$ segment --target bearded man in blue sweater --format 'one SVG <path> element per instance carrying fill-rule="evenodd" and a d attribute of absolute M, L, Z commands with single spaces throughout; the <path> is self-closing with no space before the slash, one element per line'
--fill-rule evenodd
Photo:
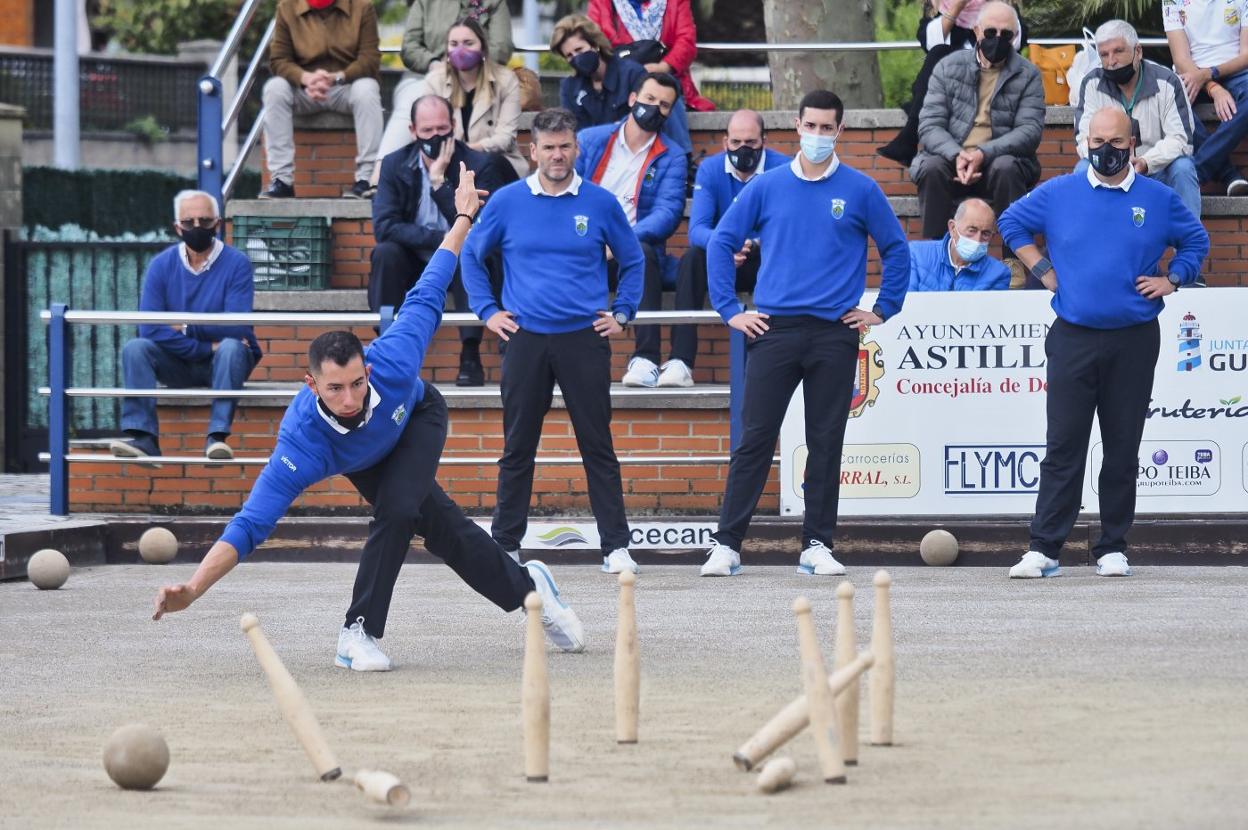
<path fill-rule="evenodd" d="M 853 391 L 861 331 L 886 321 L 901 310 L 909 280 L 909 252 L 904 233 L 884 194 L 871 178 L 842 164 L 834 152 L 842 128 L 844 107 L 836 94 L 821 89 L 807 94 L 801 101 L 796 126 L 802 151 L 792 163 L 765 173 L 743 189 L 712 234 L 707 254 L 711 302 L 725 322 L 748 337 L 741 440 L 733 452 L 715 541 L 701 570 L 702 576 L 731 576 L 740 571 L 740 547 L 770 471 L 777 438 L 792 394 L 802 382 L 806 415 L 805 511 L 799 572 L 810 575 L 840 575 L 846 570 L 832 555 L 837 521 L 841 451 Z M 746 313 L 737 300 L 735 255 L 740 252 L 747 236 L 761 239 L 762 261 L 754 294 L 759 313 Z M 857 308 L 866 287 L 868 236 L 874 241 L 882 260 L 882 285 L 872 311 Z"/>
<path fill-rule="evenodd" d="M 163 587 L 156 597 L 154 619 L 188 607 L 266 539 L 292 502 L 309 486 L 336 474 L 344 474 L 373 508 L 373 517 L 356 576 L 352 602 L 339 636 L 335 665 L 358 671 L 387 671 L 392 663 L 376 643 L 384 634 L 393 589 L 413 536 L 422 535 L 426 549 L 449 564 L 468 585 L 507 612 L 517 609 L 531 590 L 543 600 L 542 617 L 549 639 L 564 651 L 581 651 L 584 643 L 581 622 L 562 600 L 546 565 L 532 560 L 524 568 L 507 556 L 447 495 L 434 480 L 447 429 L 447 407 L 439 391 L 419 378 L 423 357 L 438 326 L 459 253 L 480 203 L 472 172 L 462 165 L 455 197 L 456 216 L 421 277 L 405 297 L 397 320 L 365 351 L 353 333 L 338 330 L 320 335 L 311 343 L 307 381 L 283 416 L 275 449 L 244 504 L 187 583 Z"/>
<path fill-rule="evenodd" d="M 1164 305 L 1162 298 L 1196 281 L 1209 247 L 1209 236 L 1172 188 L 1135 173 L 1131 120 L 1120 107 L 1099 109 L 1089 124 L 1088 151 L 1089 171 L 1052 179 L 1010 207 L 997 222 L 1005 242 L 1054 295 L 1052 306 L 1057 316 L 1047 336 L 1047 438 L 1029 550 L 1009 572 L 1011 579 L 1058 576 L 1060 551 L 1079 514 L 1093 414 L 1099 419 L 1104 452 L 1098 490 L 1101 535 L 1093 550 L 1100 576 L 1130 576 L 1126 538 L 1134 517 L 1139 450 L 1161 341 L 1157 319 Z M 1160 258 L 1169 247 L 1176 249 L 1167 274 L 1159 270 Z M 1034 242 L 1036 234 L 1044 234 L 1050 258 L 1043 257 Z"/>

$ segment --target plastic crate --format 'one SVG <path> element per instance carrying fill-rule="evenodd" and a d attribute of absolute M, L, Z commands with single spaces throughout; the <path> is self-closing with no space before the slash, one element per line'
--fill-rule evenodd
<path fill-rule="evenodd" d="M 331 269 L 331 221 L 329 217 L 289 217 L 237 216 L 233 219 L 233 245 L 245 252 L 253 264 L 255 286 L 257 290 L 315 290 L 328 289 Z"/>

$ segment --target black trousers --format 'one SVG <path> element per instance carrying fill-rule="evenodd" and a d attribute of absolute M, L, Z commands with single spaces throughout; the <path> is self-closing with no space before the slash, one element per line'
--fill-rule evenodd
<path fill-rule="evenodd" d="M 1081 508 L 1083 482 L 1094 411 L 1099 419 L 1104 454 L 1098 485 L 1101 535 L 1093 550 L 1095 556 L 1126 551 L 1126 535 L 1134 520 L 1139 448 L 1151 395 L 1160 341 L 1159 325 L 1156 320 L 1122 329 L 1104 330 L 1082 327 L 1057 319 L 1046 338 L 1047 372 L 1047 452 L 1043 462 L 1035 515 L 1031 524 L 1031 548 L 1056 560 Z"/>
<path fill-rule="evenodd" d="M 369 309 L 376 313 L 385 305 L 393 306 L 397 313 L 407 293 L 417 281 L 437 248 L 413 250 L 395 242 L 382 242 L 375 245 L 371 257 L 371 267 L 368 288 Z M 448 291 L 454 312 L 471 312 L 458 266 Z M 495 299 L 500 302 L 502 279 L 501 261 L 496 258 L 488 258 L 486 265 Z M 476 326 L 459 326 L 458 331 L 461 341 L 480 344 L 483 328 Z"/>
<path fill-rule="evenodd" d="M 947 223 L 953 217 L 957 204 L 968 197 L 979 197 L 989 202 L 998 216 L 1016 200 L 1023 197 L 1035 184 L 1039 176 L 1039 165 L 1034 157 L 997 156 L 990 161 L 981 178 L 972 185 L 961 185 L 955 178 L 955 162 L 938 156 L 924 156 L 914 177 L 919 195 L 923 236 L 929 239 L 941 239 L 948 230 Z"/>
<path fill-rule="evenodd" d="M 624 507 L 620 469 L 611 437 L 610 364 L 610 343 L 591 328 L 566 333 L 546 335 L 522 330 L 512 334 L 503 358 L 502 396 L 505 444 L 500 462 L 496 504 L 492 526 L 493 538 L 506 550 L 518 549 L 526 532 L 536 454 L 544 418 L 551 405 L 556 381 L 561 388 L 586 473 L 590 504 L 597 524 L 604 553 L 629 545 L 630 536 Z"/>
<path fill-rule="evenodd" d="M 662 283 L 661 252 L 650 243 L 642 242 L 641 246 L 645 257 L 645 265 L 643 291 L 637 311 L 656 311 L 662 309 Z M 657 364 L 660 360 L 660 326 L 654 325 L 633 326 L 635 333 L 635 346 L 633 356 L 643 357 Z M 613 257 L 608 263 L 608 282 L 610 290 L 615 291 L 618 284 L 619 264 Z"/>
<path fill-rule="evenodd" d="M 708 275 L 706 250 L 692 245 L 680 259 L 675 294 L 675 308 L 682 311 L 703 309 L 708 291 Z M 698 327 L 694 325 L 672 326 L 671 343 L 671 358 L 681 360 L 693 368 L 698 349 Z M 760 249 L 753 245 L 746 260 L 736 271 L 736 292 L 752 292 L 755 286 L 761 259 Z"/>
<path fill-rule="evenodd" d="M 807 316 L 773 316 L 767 321 L 771 329 L 748 344 L 741 441 L 731 458 L 729 474 L 715 539 L 739 551 L 770 471 L 781 426 L 791 397 L 799 382 L 803 382 L 807 451 L 803 546 L 817 540 L 832 549 L 837 525 L 841 455 L 859 352 L 859 332 L 839 322 Z"/>
<path fill-rule="evenodd" d="M 398 442 L 387 457 L 372 467 L 346 476 L 373 508 L 373 516 L 357 572 L 351 605 L 345 617 L 348 626 L 363 616 L 365 632 L 379 639 L 384 635 L 393 589 L 414 535 L 422 535 L 427 550 L 444 561 L 473 589 L 505 611 L 518 609 L 534 586 L 527 570 L 508 557 L 483 529 L 467 518 L 434 480 L 447 431 L 447 409 L 444 399 L 434 386 L 426 383 L 424 400 L 414 407 Z M 386 417 L 389 413 L 376 413 L 373 417 Z"/>

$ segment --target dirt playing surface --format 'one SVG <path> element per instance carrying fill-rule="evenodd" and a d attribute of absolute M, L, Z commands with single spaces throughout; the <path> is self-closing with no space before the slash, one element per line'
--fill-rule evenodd
<path fill-rule="evenodd" d="M 523 632 L 521 615 L 503 615 L 438 565 L 404 567 L 383 645 L 398 667 L 390 674 L 359 674 L 333 667 L 332 659 L 355 568 L 347 564 L 253 564 L 243 565 L 190 610 L 154 624 L 148 617 L 155 588 L 190 576 L 191 566 L 112 566 L 74 571 L 62 590 L 42 593 L 26 582 L 0 583 L 0 827 L 303 828 L 307 827 L 536 828 L 631 827 L 1117 828 L 1242 827 L 1248 810 L 1248 764 L 1246 571 L 1239 568 L 1140 568 L 1132 579 L 1100 579 L 1087 568 L 1068 568 L 1062 579 L 1011 583 L 1001 569 L 894 568 L 898 747 L 866 747 L 868 706 L 863 702 L 861 764 L 844 787 L 819 783 L 814 743 L 805 732 L 783 750 L 799 764 L 795 789 L 766 797 L 730 761 L 734 749 L 801 688 L 791 600 L 803 592 L 811 598 L 826 657 L 832 659 L 835 579 L 801 577 L 788 568 L 749 568 L 737 579 L 699 580 L 693 567 L 646 567 L 637 586 L 642 675 L 641 744 L 614 744 L 612 678 L 616 580 L 588 567 L 556 568 L 562 591 L 585 623 L 590 649 L 580 656 L 551 652 L 552 743 L 550 784 L 525 783 L 519 706 Z M 370 805 L 344 785 L 320 783 L 286 725 L 237 622 L 250 609 L 315 708 L 343 768 L 376 767 L 396 773 L 412 789 L 412 805 L 400 812 Z M 160 728 L 173 754 L 170 770 L 155 792 L 118 791 L 102 771 L 101 748 L 114 728 L 136 720 Z M 858 642 L 866 648 L 870 627 L 872 570 L 856 568 Z"/>

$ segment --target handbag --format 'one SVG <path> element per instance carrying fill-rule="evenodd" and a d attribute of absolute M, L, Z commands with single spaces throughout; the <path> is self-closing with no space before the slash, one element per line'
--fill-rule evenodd
<path fill-rule="evenodd" d="M 618 58 L 633 60 L 644 65 L 660 62 L 667 53 L 668 49 L 660 40 L 640 40 L 616 47 L 614 54 Z"/>

